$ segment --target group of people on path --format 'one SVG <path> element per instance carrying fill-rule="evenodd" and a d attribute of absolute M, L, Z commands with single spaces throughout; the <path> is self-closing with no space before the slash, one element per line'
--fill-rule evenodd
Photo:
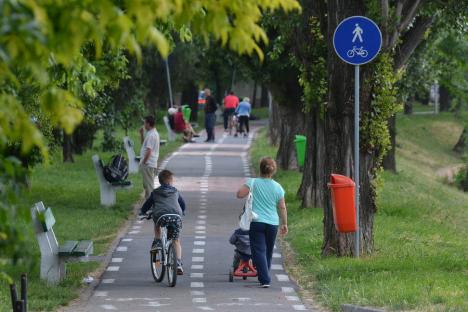
<path fill-rule="evenodd" d="M 246 251 L 249 247 L 252 259 L 258 274 L 258 279 L 262 288 L 268 288 L 271 282 L 270 273 L 273 251 L 278 231 L 283 235 L 288 234 L 287 217 L 287 212 L 285 200 L 285 192 L 281 185 L 272 179 L 277 170 L 276 163 L 271 157 L 264 157 L 260 163 L 260 177 L 253 179 L 248 179 L 245 184 L 241 186 L 237 193 L 237 197 L 241 199 L 245 198 L 251 193 L 253 197 L 252 210 L 257 217 L 251 222 L 248 234 L 248 246 L 244 246 L 247 241 L 243 240 L 243 246 L 236 244 L 236 248 Z M 154 240 L 151 248 L 160 248 L 160 228 L 167 222 L 175 222 L 177 229 L 174 241 L 178 263 L 178 274 L 183 274 L 182 259 L 182 250 L 179 237 L 179 233 L 182 228 L 182 222 L 175 220 L 165 220 L 162 216 L 166 214 L 174 214 L 180 216 L 180 221 L 185 213 L 186 204 L 178 190 L 173 186 L 174 174 L 168 170 L 162 170 L 158 176 L 160 185 L 156 190 L 154 184 L 157 172 L 159 154 L 160 138 L 155 126 L 155 118 L 147 115 L 144 119 L 144 124 L 140 131 L 141 145 L 140 156 L 140 170 L 142 174 L 145 193 L 145 202 L 141 210 L 142 215 L 152 209 L 154 225 Z M 214 141 L 214 131 L 216 104 L 207 88 L 205 92 L 206 97 L 205 118 L 208 142 Z M 234 106 L 240 117 L 250 115 L 250 105 L 242 104 L 246 100 L 236 104 L 234 99 L 226 97 L 225 106 L 227 103 L 231 113 Z M 246 124 L 248 132 L 248 117 Z"/>

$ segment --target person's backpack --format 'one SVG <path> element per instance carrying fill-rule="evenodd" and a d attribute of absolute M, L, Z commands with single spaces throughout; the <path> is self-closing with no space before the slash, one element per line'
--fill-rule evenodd
<path fill-rule="evenodd" d="M 124 181 L 127 179 L 128 175 L 128 164 L 124 157 L 120 155 L 113 155 L 108 165 L 104 166 L 104 176 L 107 181 L 112 183 L 115 182 L 119 182 Z"/>

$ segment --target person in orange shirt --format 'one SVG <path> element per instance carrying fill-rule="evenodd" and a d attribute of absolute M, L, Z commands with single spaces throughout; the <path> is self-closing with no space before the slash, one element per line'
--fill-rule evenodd
<path fill-rule="evenodd" d="M 228 95 L 224 98 L 224 128 L 226 132 L 228 129 L 228 122 L 230 117 L 234 114 L 236 109 L 239 104 L 239 98 L 235 95 L 233 91 L 230 91 Z"/>

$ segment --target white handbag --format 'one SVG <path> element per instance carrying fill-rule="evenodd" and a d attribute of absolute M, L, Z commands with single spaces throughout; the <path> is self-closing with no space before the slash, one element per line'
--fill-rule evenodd
<path fill-rule="evenodd" d="M 246 200 L 244 208 L 244 211 L 240 218 L 239 225 L 242 230 L 247 231 L 250 229 L 250 224 L 252 220 L 257 218 L 259 216 L 254 212 L 253 211 L 253 193 L 255 182 L 255 178 L 252 183 L 252 188 L 251 188 Z"/>

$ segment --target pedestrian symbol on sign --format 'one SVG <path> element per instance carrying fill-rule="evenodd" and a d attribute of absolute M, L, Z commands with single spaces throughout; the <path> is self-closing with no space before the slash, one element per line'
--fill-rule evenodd
<path fill-rule="evenodd" d="M 353 44 L 356 40 L 357 39 L 359 39 L 360 42 L 363 42 L 363 40 L 362 36 L 363 30 L 359 25 L 357 22 L 355 25 L 356 26 L 353 32 L 354 36 L 352 40 Z"/>

